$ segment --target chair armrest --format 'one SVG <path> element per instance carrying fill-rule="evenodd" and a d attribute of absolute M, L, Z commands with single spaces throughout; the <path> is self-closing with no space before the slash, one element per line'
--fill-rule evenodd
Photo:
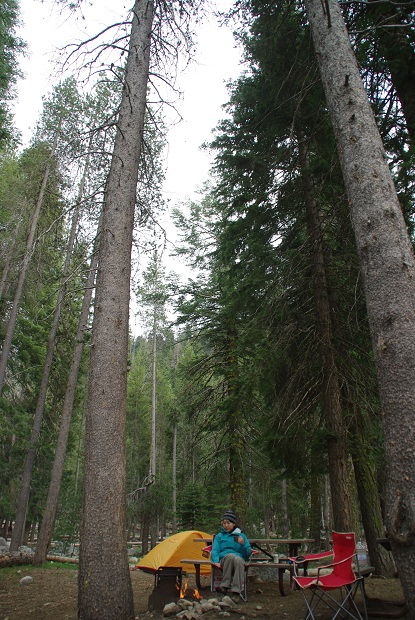
<path fill-rule="evenodd" d="M 353 553 L 353 554 L 337 562 L 333 562 L 329 564 L 325 565 L 319 566 L 317 570 L 317 579 L 318 579 L 320 575 L 320 571 L 326 569 L 331 568 L 335 566 L 340 565 L 346 562 L 349 562 L 352 558 L 356 556 L 356 553 Z"/>
<path fill-rule="evenodd" d="M 212 545 L 211 545 L 204 547 L 202 550 L 202 556 L 206 558 L 209 558 L 212 550 Z"/>
<path fill-rule="evenodd" d="M 333 551 L 332 551 L 319 552 L 321 553 L 306 554 L 302 556 L 293 557 L 289 557 L 288 560 L 293 564 L 294 568 L 294 572 L 295 576 L 298 576 L 297 569 L 301 565 L 305 565 L 304 568 L 306 568 L 309 562 L 317 562 L 325 558 L 333 556 Z"/>
<path fill-rule="evenodd" d="M 327 557 L 333 556 L 333 551 L 331 550 L 329 551 L 321 552 L 312 554 L 308 554 L 300 556 L 294 557 L 289 557 L 288 559 L 294 563 L 301 564 L 299 563 L 318 561 Z"/>

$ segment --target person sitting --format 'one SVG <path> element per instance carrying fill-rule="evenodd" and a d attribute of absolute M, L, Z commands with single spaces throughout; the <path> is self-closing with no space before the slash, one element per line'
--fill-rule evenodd
<path fill-rule="evenodd" d="M 235 515 L 231 510 L 227 510 L 222 517 L 222 530 L 214 537 L 211 554 L 211 559 L 212 563 L 222 570 L 223 576 L 221 584 L 215 590 L 225 594 L 229 590 L 235 594 L 242 595 L 243 590 L 245 562 L 249 560 L 252 550 L 249 542 L 246 536 L 237 525 L 237 520 Z"/>

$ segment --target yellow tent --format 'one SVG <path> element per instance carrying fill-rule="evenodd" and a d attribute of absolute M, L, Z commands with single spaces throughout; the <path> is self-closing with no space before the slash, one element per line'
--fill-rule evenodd
<path fill-rule="evenodd" d="M 183 565 L 179 564 L 181 559 L 196 559 L 201 560 L 205 559 L 202 554 L 203 548 L 209 543 L 199 542 L 193 542 L 197 538 L 205 539 L 203 538 L 211 539 L 213 535 L 198 531 L 185 531 L 173 535 L 165 539 L 158 544 L 137 563 L 135 567 L 144 571 L 154 573 L 160 566 L 175 567 L 183 566 L 187 572 L 195 572 L 194 566 L 190 564 Z M 203 575 L 209 575 L 211 570 L 209 565 L 200 565 L 200 573 Z"/>

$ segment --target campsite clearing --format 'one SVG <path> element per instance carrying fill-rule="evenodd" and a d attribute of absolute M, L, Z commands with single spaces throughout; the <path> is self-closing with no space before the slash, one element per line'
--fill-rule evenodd
<path fill-rule="evenodd" d="M 31 566 L 15 567 L 0 570 L 0 620 L 54 620 L 58 617 L 62 620 L 77 620 L 77 567 L 49 563 L 45 566 L 37 568 Z M 300 591 L 294 592 L 285 597 L 279 595 L 277 582 L 250 582 L 248 588 L 248 602 L 241 605 L 231 616 L 236 619 L 243 616 L 260 620 L 303 620 L 305 608 Z M 148 612 L 148 598 L 153 589 L 154 577 L 139 570 L 133 570 L 131 574 L 134 596 L 136 616 L 139 620 L 159 620 L 163 617 L 160 612 Z M 369 596 L 384 599 L 402 600 L 402 593 L 398 580 L 369 578 L 367 582 L 367 591 Z M 19 584 L 20 578 L 30 574 L 34 580 L 31 585 L 23 586 Z M 217 620 L 211 611 L 203 616 L 207 620 Z M 194 587 L 194 575 L 189 575 L 189 588 Z M 377 606 L 380 611 L 385 609 L 384 602 Z M 207 598 L 212 596 L 208 590 L 202 594 Z M 202 577 L 207 586 L 209 578 Z"/>

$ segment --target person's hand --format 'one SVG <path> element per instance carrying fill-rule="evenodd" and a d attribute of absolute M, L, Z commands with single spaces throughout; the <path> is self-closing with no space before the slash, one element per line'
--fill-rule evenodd
<path fill-rule="evenodd" d="M 244 540 L 242 536 L 239 536 L 238 538 L 238 542 L 241 546 L 242 545 L 244 544 Z"/>

